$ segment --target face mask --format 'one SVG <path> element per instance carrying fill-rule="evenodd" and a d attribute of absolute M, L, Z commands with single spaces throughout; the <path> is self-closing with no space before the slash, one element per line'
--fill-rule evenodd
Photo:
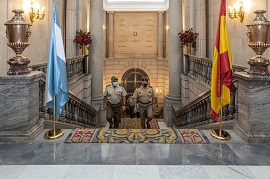
<path fill-rule="evenodd" d="M 112 83 L 114 87 L 118 86 L 118 82 L 114 82 Z"/>
<path fill-rule="evenodd" d="M 147 84 L 143 84 L 143 87 L 147 87 Z"/>

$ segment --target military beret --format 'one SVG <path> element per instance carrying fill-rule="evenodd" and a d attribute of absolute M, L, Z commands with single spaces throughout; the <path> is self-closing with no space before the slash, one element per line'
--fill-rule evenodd
<path fill-rule="evenodd" d="M 146 77 L 142 77 L 142 81 L 148 81 L 148 78 Z"/>
<path fill-rule="evenodd" d="M 111 80 L 117 80 L 119 79 L 115 76 L 113 76 L 112 75 Z"/>

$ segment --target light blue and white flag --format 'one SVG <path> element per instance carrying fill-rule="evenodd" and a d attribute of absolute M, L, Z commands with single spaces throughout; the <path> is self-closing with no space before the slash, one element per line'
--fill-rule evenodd
<path fill-rule="evenodd" d="M 64 50 L 62 37 L 61 30 L 59 26 L 59 22 L 56 7 L 55 0 L 53 4 L 52 14 L 51 27 L 50 38 L 50 42 L 48 62 L 47 71 L 46 85 L 45 94 L 45 102 L 49 108 L 54 108 L 54 96 L 56 100 L 55 103 L 55 109 L 56 115 L 55 113 L 56 118 L 59 118 L 61 114 L 62 109 L 67 101 L 68 101 L 68 88 L 67 75 L 65 55 Z"/>

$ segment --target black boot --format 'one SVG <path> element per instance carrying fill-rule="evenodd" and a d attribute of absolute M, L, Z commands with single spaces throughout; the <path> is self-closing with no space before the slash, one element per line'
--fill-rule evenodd
<path fill-rule="evenodd" d="M 145 129 L 145 119 L 141 119 L 141 128 L 144 129 Z"/>
<path fill-rule="evenodd" d="M 109 122 L 110 126 L 109 124 L 109 129 L 113 129 L 113 122 Z"/>
<path fill-rule="evenodd" d="M 107 120 L 109 123 L 109 129 L 113 129 L 113 123 L 112 119 L 107 119 Z"/>
<path fill-rule="evenodd" d="M 147 129 L 150 129 L 151 128 L 150 123 L 150 121 L 153 119 L 147 119 L 146 123 L 147 125 Z"/>
<path fill-rule="evenodd" d="M 147 122 L 147 129 L 148 129 L 152 128 L 150 126 L 150 124 L 151 123 Z"/>

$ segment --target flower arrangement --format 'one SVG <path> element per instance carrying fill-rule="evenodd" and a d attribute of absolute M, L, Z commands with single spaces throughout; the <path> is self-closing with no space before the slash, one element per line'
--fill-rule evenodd
<path fill-rule="evenodd" d="M 83 32 L 81 29 L 76 31 L 76 35 L 73 41 L 74 42 L 75 42 L 80 45 L 79 46 L 80 49 L 84 47 L 85 45 L 86 47 L 89 51 L 89 46 L 92 42 L 92 41 L 91 37 L 90 32 Z"/>
<path fill-rule="evenodd" d="M 182 49 L 184 46 L 188 46 L 189 42 L 191 44 L 192 48 L 194 48 L 196 51 L 196 41 L 198 34 L 199 33 L 195 33 L 192 28 L 189 28 L 189 30 L 183 30 L 178 34 L 181 44 Z"/>

